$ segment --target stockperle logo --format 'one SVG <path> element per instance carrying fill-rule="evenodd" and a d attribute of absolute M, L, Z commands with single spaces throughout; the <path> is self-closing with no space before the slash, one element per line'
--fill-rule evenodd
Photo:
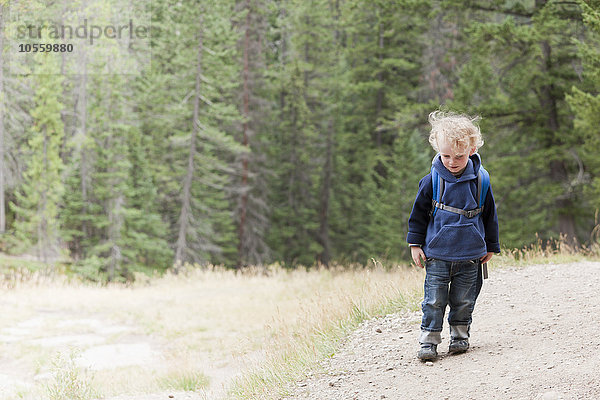
<path fill-rule="evenodd" d="M 91 0 L 84 2 L 45 2 L 31 1 L 9 3 L 9 16 L 4 25 L 4 33 L 9 45 L 6 54 L 11 74 L 127 74 L 138 75 L 145 69 L 150 67 L 152 54 L 150 45 L 151 31 L 150 2 L 131 2 L 127 0 Z"/>

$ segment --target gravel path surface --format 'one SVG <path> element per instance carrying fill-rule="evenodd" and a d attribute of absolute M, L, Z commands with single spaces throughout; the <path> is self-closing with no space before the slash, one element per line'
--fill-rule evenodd
<path fill-rule="evenodd" d="M 465 354 L 449 355 L 447 351 L 449 335 L 445 321 L 442 344 L 438 346 L 439 357 L 435 362 L 423 363 L 416 358 L 421 313 L 396 314 L 367 321 L 351 336 L 335 356 L 323 363 L 325 372 L 314 375 L 290 389 L 292 394 L 286 399 L 308 399 L 321 400 L 344 399 L 355 400 L 389 399 L 600 399 L 600 305 L 598 298 L 600 291 L 600 264 L 596 261 L 556 265 L 537 265 L 519 269 L 490 270 L 490 279 L 486 280 L 475 309 L 471 331 L 471 349 Z"/>

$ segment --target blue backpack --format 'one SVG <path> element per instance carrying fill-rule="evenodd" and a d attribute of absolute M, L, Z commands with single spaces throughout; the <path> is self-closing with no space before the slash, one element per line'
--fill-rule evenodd
<path fill-rule="evenodd" d="M 477 192 L 476 197 L 478 208 L 470 210 L 464 210 L 449 206 L 440 202 L 444 191 L 445 182 L 432 165 L 431 172 L 433 191 L 431 217 L 434 218 L 437 209 L 441 209 L 471 218 L 478 216 L 483 210 L 486 196 L 490 185 L 490 180 L 489 173 L 481 165 L 478 173 L 477 186 Z"/>

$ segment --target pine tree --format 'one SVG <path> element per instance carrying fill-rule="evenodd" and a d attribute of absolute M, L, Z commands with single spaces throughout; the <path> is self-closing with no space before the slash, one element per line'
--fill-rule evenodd
<path fill-rule="evenodd" d="M 421 77 L 422 37 L 427 28 L 426 16 L 429 9 L 429 2 L 399 1 L 367 3 L 360 1 L 349 1 L 344 3 L 342 14 L 344 65 L 347 69 L 344 74 L 345 85 L 341 102 L 342 126 L 338 139 L 337 154 L 335 160 L 336 180 L 334 184 L 332 213 L 333 217 L 332 236 L 338 254 L 360 262 L 366 262 L 369 258 L 382 256 L 397 257 L 402 252 L 396 250 L 401 244 L 394 240 L 406 234 L 401 228 L 414 191 L 414 178 L 403 180 L 397 178 L 418 165 L 422 148 L 401 161 L 403 152 L 398 154 L 412 132 L 423 124 L 419 120 L 425 117 L 421 108 L 415 107 L 422 89 Z M 427 172 L 416 168 L 418 176 Z M 399 191 L 405 195 L 400 198 L 394 197 Z M 389 215 L 390 207 L 394 212 Z"/>
<path fill-rule="evenodd" d="M 87 56 L 86 46 L 79 45 L 75 67 L 66 67 L 63 61 L 62 70 L 63 74 L 69 74 L 70 87 L 64 87 L 65 99 L 72 99 L 72 104 L 63 110 L 62 119 L 66 127 L 62 155 L 66 168 L 64 179 L 66 188 L 61 215 L 66 243 L 69 249 L 71 257 L 77 262 L 86 258 L 95 238 L 91 234 L 90 208 L 92 204 L 89 195 L 93 161 L 93 152 L 94 142 L 89 133 L 88 113 L 89 87 L 90 63 Z M 84 0 L 77 4 L 70 3 L 72 7 L 79 11 L 82 15 L 89 14 L 88 1 Z M 67 21 L 73 24 L 82 22 L 80 18 Z M 62 9 L 61 14 L 64 24 L 66 11 Z"/>
<path fill-rule="evenodd" d="M 482 148 L 482 155 L 492 175 L 503 233 L 504 244 L 518 246 L 534 241 L 536 231 L 544 239 L 563 235 L 571 242 L 585 237 L 584 233 L 591 216 L 582 196 L 583 182 L 576 178 L 583 166 L 581 162 L 582 138 L 573 132 L 572 118 L 565 100 L 565 94 L 578 80 L 579 59 L 572 38 L 577 37 L 581 23 L 581 9 L 575 2 L 536 0 L 534 4 L 527 2 L 515 2 L 489 5 L 476 2 L 459 2 L 456 18 L 464 13 L 464 9 L 471 10 L 468 19 L 472 22 L 463 33 L 465 47 L 458 53 L 462 66 L 453 107 L 483 114 L 482 125 L 487 144 Z"/>
<path fill-rule="evenodd" d="M 274 196 L 271 201 L 274 205 L 272 216 L 272 224 L 278 229 L 270 231 L 270 243 L 277 257 L 287 265 L 313 265 L 315 255 L 321 250 L 315 239 L 315 233 L 317 228 L 316 207 L 314 192 L 314 169 L 311 162 L 312 144 L 316 137 L 316 133 L 309 119 L 309 110 L 306 104 L 304 78 L 298 65 L 295 61 L 290 68 L 288 81 L 284 82 L 285 98 L 281 114 L 281 123 L 278 141 L 274 141 L 275 146 L 271 150 L 271 157 L 276 175 L 272 185 Z"/>
<path fill-rule="evenodd" d="M 173 253 L 168 243 L 168 227 L 161 217 L 160 210 L 157 205 L 157 187 L 150 173 L 151 160 L 147 156 L 148 152 L 148 141 L 141 133 L 139 129 L 135 127 L 129 131 L 127 137 L 128 159 L 131 167 L 129 171 L 127 185 L 128 189 L 126 197 L 127 207 L 124 220 L 125 224 L 124 231 L 125 253 L 133 266 L 163 270 L 171 266 Z"/>
<path fill-rule="evenodd" d="M 34 80 L 36 85 L 36 90 L 34 99 L 35 107 L 31 112 L 33 123 L 28 141 L 28 160 L 23 182 L 12 207 L 18 218 L 15 224 L 15 232 L 21 250 L 29 250 L 29 246 L 34 246 L 36 255 L 45 262 L 51 257 L 58 255 L 61 235 L 58 217 L 58 209 L 63 190 L 61 175 L 63 165 L 59 152 L 64 134 L 64 128 L 60 114 L 63 106 L 59 99 L 59 92 L 61 94 L 62 76 L 53 73 L 58 62 L 54 56 L 48 53 L 40 53 L 35 57 L 36 63 Z"/>
<path fill-rule="evenodd" d="M 9 19 L 9 4 L 1 4 L 1 10 L 0 49 L 0 134 L 0 205 L 0 214 L 4 212 L 4 220 L 0 222 L 1 231 L 13 231 L 15 216 L 14 208 L 9 204 L 16 202 L 16 191 L 22 180 L 23 172 L 26 168 L 26 155 L 29 150 L 28 142 L 30 134 L 31 118 L 29 111 L 34 109 L 32 63 L 32 56 L 25 60 L 14 57 L 7 57 L 10 51 L 15 48 L 10 46 L 14 43 L 14 26 L 23 23 L 17 18 Z M 14 244 L 10 236 L 6 236 L 6 240 L 2 240 L 4 250 L 10 250 Z M 35 1 L 27 4 L 32 7 L 31 14 L 41 11 Z M 19 11 L 20 5 L 11 5 L 11 11 Z M 19 251 L 18 247 L 13 251 Z M 14 72 L 24 72 L 19 74 Z"/>
<path fill-rule="evenodd" d="M 245 0 L 238 3 L 240 21 L 238 21 L 240 34 L 241 76 L 241 89 L 240 108 L 242 120 L 240 128 L 241 134 L 239 140 L 247 151 L 239 153 L 239 169 L 242 179 L 236 179 L 232 201 L 236 204 L 234 216 L 238 230 L 237 266 L 265 264 L 270 255 L 270 250 L 266 242 L 266 234 L 269 218 L 267 180 L 267 172 L 265 164 L 265 148 L 268 144 L 267 132 L 272 106 L 268 101 L 269 85 L 266 76 L 265 54 L 267 25 L 265 20 L 266 8 L 265 2 L 256 0 Z"/>
<path fill-rule="evenodd" d="M 166 227 L 159 215 L 148 167 L 150 161 L 142 155 L 148 148 L 140 136 L 139 122 L 134 113 L 132 88 L 134 79 L 121 73 L 132 60 L 120 61 L 122 69 L 114 69 L 115 42 L 96 43 L 95 51 L 105 51 L 104 57 L 88 57 L 87 50 L 78 53 L 73 63 L 63 64 L 62 72 L 69 75 L 73 85 L 64 87 L 65 97 L 74 99 L 69 108 L 73 111 L 63 113 L 62 118 L 68 125 L 69 137 L 63 142 L 62 153 L 67 167 L 63 177 L 67 190 L 63 198 L 60 216 L 65 240 L 78 269 L 93 279 L 132 279 L 131 270 L 152 268 L 163 269 L 169 266 L 171 252 L 166 241 Z M 91 1 L 68 4 L 84 15 L 94 12 L 97 24 L 109 21 L 119 3 L 101 4 Z"/>
<path fill-rule="evenodd" d="M 144 97 L 151 100 L 141 109 L 143 121 L 142 132 L 149 135 L 156 146 L 154 155 L 160 160 L 153 168 L 152 174 L 159 184 L 158 198 L 170 227 L 170 243 L 174 244 L 176 264 L 185 262 L 234 264 L 237 255 L 234 222 L 228 198 L 231 192 L 231 176 L 238 172 L 230 165 L 240 149 L 231 136 L 232 127 L 239 119 L 233 96 L 239 74 L 236 50 L 237 35 L 231 24 L 233 1 L 203 3 L 181 1 L 157 4 L 154 15 L 155 21 L 162 31 L 155 39 L 156 57 L 153 57 L 153 70 L 142 83 Z M 156 115 L 165 116 L 159 122 Z"/>
<path fill-rule="evenodd" d="M 600 238 L 600 222 L 598 218 L 600 207 L 600 161 L 597 156 L 597 150 L 600 146 L 600 139 L 596 133 L 597 129 L 600 124 L 600 78 L 600 2 L 596 1 L 586 2 L 578 2 L 582 8 L 584 22 L 587 29 L 584 37 L 579 39 L 578 50 L 583 62 L 583 78 L 585 86 L 581 88 L 573 87 L 571 95 L 567 96 L 567 100 L 575 115 L 574 127 L 583 139 L 583 143 L 579 154 L 585 169 L 581 170 L 576 178 L 584 184 L 584 193 L 589 202 L 591 208 L 595 213 L 595 226 L 592 232 L 592 239 L 597 243 Z"/>
<path fill-rule="evenodd" d="M 333 79 L 335 72 L 336 44 L 332 27 L 334 10 L 329 2 L 320 0 L 308 2 L 289 1 L 280 3 L 275 21 L 276 31 L 276 52 L 274 77 L 280 85 L 275 101 L 278 107 L 280 124 L 274 128 L 270 154 L 270 162 L 275 173 L 271 184 L 273 209 L 269 242 L 274 251 L 275 257 L 281 259 L 288 265 L 311 265 L 318 261 L 327 264 L 332 255 L 329 237 L 329 210 L 332 170 L 334 118 L 335 106 L 328 101 L 337 84 Z"/>
<path fill-rule="evenodd" d="M 128 277 L 127 262 L 125 251 L 124 234 L 125 216 L 128 205 L 126 199 L 129 188 L 127 184 L 131 165 L 127 157 L 129 151 L 127 137 L 132 127 L 126 116 L 124 96 L 117 88 L 123 85 L 122 77 L 116 74 L 107 76 L 95 75 L 91 82 L 91 92 L 95 94 L 90 104 L 89 120 L 89 134 L 94 142 L 92 159 L 94 160 L 93 172 L 91 178 L 93 188 L 88 195 L 88 201 L 95 206 L 87 206 L 91 227 L 88 255 L 92 262 L 87 261 L 82 265 L 96 267 L 110 280 Z M 112 94 L 109 96 L 98 95 L 103 92 Z"/>

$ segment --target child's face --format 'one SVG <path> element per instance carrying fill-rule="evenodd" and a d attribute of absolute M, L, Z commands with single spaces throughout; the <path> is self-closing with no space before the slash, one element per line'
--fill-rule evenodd
<path fill-rule="evenodd" d="M 452 145 L 446 140 L 448 139 L 441 137 L 438 141 L 438 147 L 440 151 L 441 159 L 443 164 L 452 174 L 457 175 L 462 173 L 466 167 L 469 159 L 469 156 L 475 154 L 475 148 L 470 149 L 467 147 L 463 149 L 454 149 Z"/>

